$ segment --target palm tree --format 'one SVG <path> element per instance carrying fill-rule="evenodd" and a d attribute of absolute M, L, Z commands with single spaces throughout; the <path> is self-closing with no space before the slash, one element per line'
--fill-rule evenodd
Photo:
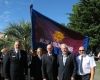
<path fill-rule="evenodd" d="M 8 47 L 12 45 L 12 40 L 11 39 L 7 39 L 7 34 L 6 36 L 5 33 L 3 38 L 0 38 L 0 50 L 4 47 Z"/>
<path fill-rule="evenodd" d="M 30 42 L 31 44 L 31 24 L 28 22 L 22 22 L 18 24 L 12 23 L 14 24 L 9 24 L 8 28 L 5 30 L 5 34 L 9 37 L 8 38 L 13 40 L 14 41 L 17 39 L 21 41 L 22 43 L 23 48 L 24 48 L 27 52 L 31 45 Z"/>

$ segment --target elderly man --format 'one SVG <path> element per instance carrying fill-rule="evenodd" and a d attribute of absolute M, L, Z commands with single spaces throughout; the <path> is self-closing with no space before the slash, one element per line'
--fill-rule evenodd
<path fill-rule="evenodd" d="M 6 68 L 6 74 L 8 74 L 8 75 L 5 76 L 8 77 L 9 74 L 10 76 L 11 79 L 9 80 L 25 80 L 25 74 L 27 74 L 27 55 L 26 51 L 22 50 L 21 47 L 21 42 L 17 40 L 16 42 L 15 40 L 14 47 L 14 48 L 8 52 L 6 62 L 6 66 L 5 64 Z"/>
<path fill-rule="evenodd" d="M 47 47 L 47 54 L 44 54 L 42 57 L 42 72 L 43 80 L 57 80 L 57 56 L 52 52 L 53 48 L 54 47 L 50 44 L 48 44 Z"/>
<path fill-rule="evenodd" d="M 61 54 L 58 55 L 58 66 L 59 64 L 58 71 L 58 80 L 74 80 L 75 78 L 76 69 L 75 60 L 73 59 L 75 59 L 73 54 L 70 53 L 66 44 L 61 44 L 61 48 L 60 46 L 61 50 Z"/>
<path fill-rule="evenodd" d="M 94 60 L 94 57 L 92 56 L 87 55 L 84 47 L 82 46 L 80 47 L 79 48 L 79 54 L 76 58 L 77 64 L 77 73 L 76 80 L 93 80 L 94 78 L 95 68 L 96 64 Z"/>

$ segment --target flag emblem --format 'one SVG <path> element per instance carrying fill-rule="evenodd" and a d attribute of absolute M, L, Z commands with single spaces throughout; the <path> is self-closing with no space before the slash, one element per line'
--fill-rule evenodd
<path fill-rule="evenodd" d="M 54 40 L 58 42 L 62 41 L 64 38 L 64 34 L 58 31 L 55 31 L 53 35 Z"/>

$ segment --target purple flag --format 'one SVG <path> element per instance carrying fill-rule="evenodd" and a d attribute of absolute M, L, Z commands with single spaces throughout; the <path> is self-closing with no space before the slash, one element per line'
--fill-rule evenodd
<path fill-rule="evenodd" d="M 77 52 L 79 47 L 83 45 L 84 47 L 84 44 L 86 48 L 88 45 L 88 39 L 85 38 L 88 38 L 84 36 L 79 33 L 69 29 L 54 21 L 45 16 L 33 9 L 32 10 L 32 28 L 35 30 L 32 30 L 32 34 L 35 34 L 31 36 L 34 38 L 32 38 L 33 40 L 31 41 L 34 41 L 33 44 L 34 42 L 33 46 L 37 47 L 41 47 L 45 48 L 46 45 L 50 43 L 52 43 L 55 48 L 55 50 L 58 50 L 61 43 L 66 43 L 68 45 L 68 49 L 72 52 L 76 53 Z"/>

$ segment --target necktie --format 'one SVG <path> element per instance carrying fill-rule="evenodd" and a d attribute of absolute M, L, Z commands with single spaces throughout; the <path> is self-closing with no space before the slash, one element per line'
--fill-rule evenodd
<path fill-rule="evenodd" d="M 16 54 L 18 61 L 20 59 L 20 55 L 19 50 Z"/>
<path fill-rule="evenodd" d="M 83 61 L 83 56 L 81 56 L 80 67 L 80 73 L 83 73 L 83 69 L 82 65 Z"/>

